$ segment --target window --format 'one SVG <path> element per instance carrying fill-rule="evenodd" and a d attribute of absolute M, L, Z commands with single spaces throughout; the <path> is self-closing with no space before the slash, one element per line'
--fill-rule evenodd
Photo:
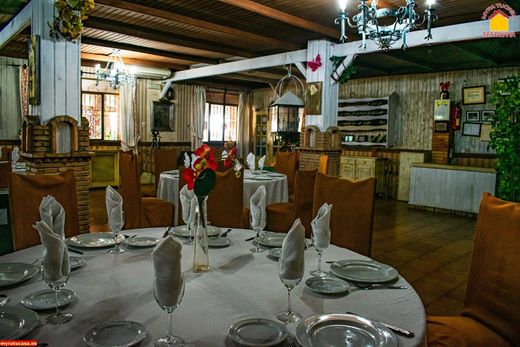
<path fill-rule="evenodd" d="M 112 140 L 118 140 L 121 138 L 120 119 L 118 110 L 119 106 L 119 95 L 114 94 L 83 92 L 82 95 L 82 116 L 88 119 L 90 124 L 90 132 L 89 134 L 91 139 Z"/>
<path fill-rule="evenodd" d="M 208 142 L 215 142 L 236 141 L 237 133 L 238 105 L 231 105 L 212 103 L 208 102 L 206 104 L 204 124 L 203 135 L 203 141 Z"/>

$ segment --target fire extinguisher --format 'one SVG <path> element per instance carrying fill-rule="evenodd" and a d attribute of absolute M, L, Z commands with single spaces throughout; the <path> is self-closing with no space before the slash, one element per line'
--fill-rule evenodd
<path fill-rule="evenodd" d="M 460 104 L 457 104 L 452 107 L 450 117 L 450 126 L 452 130 L 459 130 L 461 125 L 461 120 L 462 110 L 460 106 Z"/>

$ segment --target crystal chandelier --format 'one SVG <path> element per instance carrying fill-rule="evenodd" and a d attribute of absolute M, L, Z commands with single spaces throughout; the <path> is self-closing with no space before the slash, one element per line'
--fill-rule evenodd
<path fill-rule="evenodd" d="M 100 81 L 104 81 L 108 82 L 113 89 L 117 89 L 121 84 L 125 83 L 129 83 L 134 84 L 135 79 L 132 73 L 125 65 L 120 54 L 120 50 L 114 49 L 110 55 L 109 59 L 104 69 L 101 68 L 100 64 L 96 64 L 95 68 L 96 72 L 96 85 L 98 85 Z"/>
<path fill-rule="evenodd" d="M 389 49 L 393 44 L 401 39 L 403 40 L 402 48 L 406 49 L 406 33 L 423 25 L 426 21 L 428 35 L 424 38 L 428 40 L 432 39 L 431 31 L 432 23 L 439 18 L 435 15 L 432 6 L 436 0 L 425 0 L 428 6 L 422 19 L 420 15 L 415 12 L 416 1 L 412 0 L 406 0 L 406 5 L 396 9 L 388 8 L 377 8 L 378 0 L 372 0 L 370 5 L 367 4 L 367 0 L 358 0 L 359 4 L 358 6 L 359 12 L 350 19 L 346 10 L 347 0 L 339 0 L 340 10 L 340 16 L 336 18 L 335 23 L 340 25 L 341 34 L 340 41 L 345 42 L 347 38 L 346 33 L 346 23 L 352 28 L 356 28 L 361 37 L 363 42 L 362 46 L 365 50 L 367 39 L 375 41 L 378 46 L 383 49 Z"/>

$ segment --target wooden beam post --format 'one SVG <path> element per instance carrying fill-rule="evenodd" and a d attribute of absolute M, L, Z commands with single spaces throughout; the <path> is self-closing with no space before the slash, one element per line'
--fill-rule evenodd
<path fill-rule="evenodd" d="M 30 24 L 32 16 L 32 10 L 33 2 L 30 2 L 23 8 L 21 12 L 8 23 L 0 32 L 0 50 L 13 38 L 26 28 Z"/>

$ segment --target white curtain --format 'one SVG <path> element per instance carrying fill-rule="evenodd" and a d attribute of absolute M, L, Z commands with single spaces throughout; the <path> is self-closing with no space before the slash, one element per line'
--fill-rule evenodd
<path fill-rule="evenodd" d="M 120 114 L 121 130 L 121 146 L 124 151 L 132 149 L 136 150 L 137 148 L 135 126 L 134 111 L 135 89 L 135 85 L 131 83 L 125 83 L 120 85 L 119 90 L 119 100 L 120 106 L 119 110 Z"/>
<path fill-rule="evenodd" d="M 251 98 L 251 94 L 248 92 L 240 92 L 239 95 L 238 116 L 237 129 L 237 144 L 239 151 L 239 157 L 246 158 L 250 150 L 250 136 L 249 132 L 250 128 L 250 120 Z"/>
<path fill-rule="evenodd" d="M 203 141 L 204 118 L 205 116 L 206 94 L 206 88 L 203 86 L 196 86 L 194 92 L 194 108 L 193 117 L 191 125 L 192 139 L 192 150 L 194 150 L 201 146 Z"/>

